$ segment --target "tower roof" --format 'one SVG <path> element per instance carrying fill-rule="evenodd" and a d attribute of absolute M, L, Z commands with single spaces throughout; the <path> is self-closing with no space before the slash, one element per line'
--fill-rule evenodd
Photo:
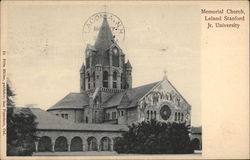
<path fill-rule="evenodd" d="M 85 71 L 85 67 L 84 62 L 81 67 L 80 72 L 84 72 Z"/>
<path fill-rule="evenodd" d="M 114 38 L 111 30 L 107 20 L 107 16 L 105 14 L 103 20 L 103 21 L 98 34 L 94 47 L 100 52 L 98 53 L 102 52 L 102 53 L 106 51 L 114 42 Z"/>
<path fill-rule="evenodd" d="M 127 69 L 128 68 L 132 68 L 132 66 L 130 62 L 129 63 L 129 59 L 126 64 Z"/>

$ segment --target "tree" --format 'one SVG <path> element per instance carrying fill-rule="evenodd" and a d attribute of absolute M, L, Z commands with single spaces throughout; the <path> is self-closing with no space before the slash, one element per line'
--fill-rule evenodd
<path fill-rule="evenodd" d="M 191 141 L 189 136 L 189 132 L 190 126 L 186 126 L 185 123 L 173 123 L 170 129 L 169 130 L 169 136 L 170 142 L 172 145 L 173 153 L 177 153 L 176 154 L 185 152 L 186 153 L 194 152 L 191 150 L 194 150 L 193 149 L 191 145 Z"/>
<path fill-rule="evenodd" d="M 11 86 L 11 83 L 8 79 L 7 88 L 7 106 L 10 107 L 14 107 L 15 106 L 14 99 L 15 94 L 11 88 L 10 84 Z"/>
<path fill-rule="evenodd" d="M 189 131 L 189 127 L 184 123 L 168 123 L 160 122 L 155 120 L 151 120 L 146 122 L 144 121 L 140 123 L 129 126 L 129 130 L 123 133 L 122 137 L 116 138 L 115 140 L 114 149 L 119 153 L 127 153 L 148 154 L 167 154 L 172 153 L 176 154 L 191 153 L 193 151 L 190 144 Z"/>
<path fill-rule="evenodd" d="M 27 156 L 32 155 L 32 154 L 34 150 L 34 143 L 37 137 L 36 136 L 36 127 L 37 123 L 35 121 L 35 116 L 29 108 L 17 108 L 15 107 L 14 98 L 15 94 L 11 88 L 9 82 L 7 85 L 7 155 L 10 156 Z"/>

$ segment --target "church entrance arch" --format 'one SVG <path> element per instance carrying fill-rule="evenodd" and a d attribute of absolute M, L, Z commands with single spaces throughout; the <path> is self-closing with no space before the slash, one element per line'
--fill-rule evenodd
<path fill-rule="evenodd" d="M 47 136 L 42 136 L 44 137 L 41 137 L 38 143 L 38 152 L 52 152 L 52 142 L 51 138 Z"/>
<path fill-rule="evenodd" d="M 107 89 L 108 85 L 108 72 L 107 71 L 103 71 L 103 87 L 106 87 Z"/>
<path fill-rule="evenodd" d="M 97 139 L 94 137 L 90 137 L 87 139 L 88 147 L 88 151 L 98 151 L 98 146 Z"/>
<path fill-rule="evenodd" d="M 103 137 L 100 142 L 101 146 L 101 151 L 110 151 L 111 149 L 111 139 L 108 137 Z"/>
<path fill-rule="evenodd" d="M 79 137 L 74 137 L 71 141 L 71 143 L 70 147 L 71 151 L 83 151 L 83 143 L 81 138 Z"/>
<path fill-rule="evenodd" d="M 196 138 L 192 140 L 192 145 L 195 151 L 196 150 L 200 150 L 200 140 L 197 138 Z"/>
<path fill-rule="evenodd" d="M 55 142 L 55 151 L 58 152 L 63 152 L 68 151 L 68 146 L 67 139 L 65 137 L 61 136 L 57 138 Z"/>

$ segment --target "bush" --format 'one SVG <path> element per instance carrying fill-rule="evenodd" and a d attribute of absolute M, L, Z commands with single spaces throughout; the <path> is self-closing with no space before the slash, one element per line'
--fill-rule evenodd
<path fill-rule="evenodd" d="M 7 156 L 31 156 L 34 151 L 35 145 L 34 145 L 36 138 L 37 140 L 36 133 L 36 128 L 37 124 L 35 121 L 35 116 L 29 108 L 15 108 L 15 104 L 13 100 L 13 98 L 15 95 L 9 85 L 8 83 L 7 85 L 7 106 L 8 104 L 7 111 Z"/>
<path fill-rule="evenodd" d="M 140 123 L 129 126 L 129 130 L 123 133 L 122 137 L 116 138 L 114 145 L 114 150 L 120 153 L 125 153 L 146 154 L 176 154 L 193 153 L 193 149 L 190 142 L 189 133 L 189 127 L 184 123 L 168 123 L 160 122 L 155 120 L 151 120 L 146 122 L 144 121 Z"/>

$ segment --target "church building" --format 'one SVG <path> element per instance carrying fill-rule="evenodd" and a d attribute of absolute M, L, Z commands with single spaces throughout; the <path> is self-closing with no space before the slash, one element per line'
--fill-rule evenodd
<path fill-rule="evenodd" d="M 165 122 L 186 122 L 186 124 L 191 125 L 191 106 L 182 96 L 168 79 L 166 75 L 159 81 L 133 88 L 132 83 L 133 78 L 132 75 L 133 68 L 129 60 L 126 61 L 124 52 L 114 39 L 114 37 L 108 23 L 106 15 L 104 17 L 95 44 L 92 45 L 88 44 L 84 52 L 85 56 L 85 61 L 80 69 L 80 93 L 70 93 L 60 100 L 46 111 L 33 108 L 32 111 L 37 117 L 38 125 L 38 135 L 41 137 L 36 144 L 36 151 L 40 152 L 45 151 L 98 151 L 113 150 L 114 138 L 121 136 L 122 132 L 127 131 L 130 124 L 153 119 Z"/>

